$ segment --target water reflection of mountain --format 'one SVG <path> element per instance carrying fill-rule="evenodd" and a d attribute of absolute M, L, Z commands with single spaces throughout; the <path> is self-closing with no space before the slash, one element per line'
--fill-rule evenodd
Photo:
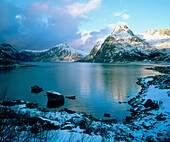
<path fill-rule="evenodd" d="M 139 90 L 139 86 L 136 84 L 137 78 L 147 75 L 154 75 L 159 73 L 154 73 L 153 71 L 145 70 L 146 66 L 126 65 L 113 65 L 95 64 L 88 67 L 87 70 L 84 68 L 80 71 L 81 73 L 80 85 L 82 93 L 87 95 L 86 97 L 91 97 L 93 96 L 88 96 L 95 94 L 96 97 L 101 97 L 101 96 L 98 95 L 102 95 L 102 97 L 105 97 L 110 101 L 111 97 L 113 100 L 111 101 L 116 101 L 116 102 L 120 101 L 122 102 L 127 100 L 127 96 L 131 96 L 136 95 L 136 94 Z"/>

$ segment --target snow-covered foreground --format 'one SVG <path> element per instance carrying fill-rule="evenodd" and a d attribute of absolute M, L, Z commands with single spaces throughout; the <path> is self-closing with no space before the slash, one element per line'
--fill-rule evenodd
<path fill-rule="evenodd" d="M 11 140 L 11 136 L 10 132 L 6 131 L 6 127 L 14 129 L 16 134 L 21 134 L 12 136 L 12 141 L 20 141 L 24 140 L 33 141 L 66 142 L 90 141 L 88 142 L 112 141 L 170 141 L 170 75 L 160 75 L 158 76 L 150 77 L 139 79 L 137 83 L 141 86 L 141 90 L 136 97 L 130 99 L 128 103 L 132 106 L 131 110 L 131 116 L 126 117 L 126 120 L 120 121 L 112 120 L 108 121 L 104 121 L 96 119 L 89 115 L 77 113 L 71 110 L 66 109 L 55 112 L 50 112 L 45 109 L 39 109 L 36 104 L 20 101 L 1 101 L 1 123 L 1 132 L 0 141 Z"/>

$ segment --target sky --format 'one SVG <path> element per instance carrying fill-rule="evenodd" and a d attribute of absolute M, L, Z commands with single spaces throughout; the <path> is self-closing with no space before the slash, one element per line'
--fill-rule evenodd
<path fill-rule="evenodd" d="M 51 48 L 56 45 L 62 43 L 67 43 L 74 48 L 81 50 L 90 51 L 96 43 L 98 41 L 102 40 L 106 37 L 111 33 L 115 26 L 125 24 L 136 34 L 152 29 L 170 28 L 170 10 L 169 6 L 170 4 L 170 0 L 0 0 L 0 43 L 8 43 L 12 45 L 19 50 L 23 50 L 27 49 L 38 50 Z"/>

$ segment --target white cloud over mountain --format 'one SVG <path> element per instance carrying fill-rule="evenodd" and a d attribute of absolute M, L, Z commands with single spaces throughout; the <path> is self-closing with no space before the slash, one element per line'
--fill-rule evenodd
<path fill-rule="evenodd" d="M 113 16 L 116 17 L 120 17 L 124 19 L 125 20 L 129 19 L 130 17 L 130 15 L 125 12 L 128 10 L 124 9 L 123 11 L 113 13 Z"/>

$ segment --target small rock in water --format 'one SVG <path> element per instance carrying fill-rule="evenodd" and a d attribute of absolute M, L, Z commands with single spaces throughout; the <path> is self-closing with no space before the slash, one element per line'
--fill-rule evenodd
<path fill-rule="evenodd" d="M 65 96 L 65 98 L 71 99 L 75 100 L 73 99 L 76 99 L 76 96 Z"/>
<path fill-rule="evenodd" d="M 104 117 L 111 117 L 110 114 L 104 113 Z"/>
<path fill-rule="evenodd" d="M 31 86 L 31 92 L 36 94 L 42 92 L 44 90 L 42 88 L 36 85 L 35 86 Z"/>

